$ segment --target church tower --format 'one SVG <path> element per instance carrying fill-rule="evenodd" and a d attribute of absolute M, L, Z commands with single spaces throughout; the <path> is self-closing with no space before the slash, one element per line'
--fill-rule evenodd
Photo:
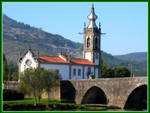
<path fill-rule="evenodd" d="M 99 77 L 100 75 L 100 70 L 101 64 L 100 66 L 101 61 L 100 63 L 101 55 L 101 48 L 100 44 L 101 40 L 100 41 L 101 37 L 101 26 L 99 23 L 99 29 L 97 26 L 95 22 L 97 18 L 97 16 L 94 11 L 94 5 L 92 5 L 91 12 L 88 17 L 89 21 L 89 25 L 86 27 L 85 23 L 84 26 L 84 41 L 83 54 L 83 58 L 85 59 L 89 59 L 87 60 L 91 61 L 96 64 L 99 71 Z"/>

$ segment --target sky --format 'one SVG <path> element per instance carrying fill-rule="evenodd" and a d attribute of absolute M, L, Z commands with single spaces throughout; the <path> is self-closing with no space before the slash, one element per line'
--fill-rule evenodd
<path fill-rule="evenodd" d="M 104 51 L 113 55 L 120 55 L 135 52 L 146 52 L 148 49 L 148 2 L 94 2 L 95 13 L 98 17 L 97 21 L 96 19 L 97 27 L 100 21 L 102 32 L 107 34 L 101 36 L 101 49 Z M 64 37 L 73 41 L 83 43 L 83 35 L 79 34 L 79 32 L 83 33 L 84 21 L 88 26 L 89 21 L 86 17 L 90 14 L 92 2 L 19 2 L 3 2 L 2 6 L 2 12 L 11 18 L 24 23 L 35 27 L 40 28 L 45 31 L 54 34 L 58 34 Z"/>

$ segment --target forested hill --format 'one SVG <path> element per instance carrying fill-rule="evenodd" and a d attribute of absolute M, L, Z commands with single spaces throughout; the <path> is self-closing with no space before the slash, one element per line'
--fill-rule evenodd
<path fill-rule="evenodd" d="M 56 34 L 49 33 L 44 31 L 39 28 L 36 28 L 31 26 L 27 24 L 21 23 L 23 22 L 18 22 L 12 19 L 5 15 L 3 15 L 3 50 L 9 63 L 13 63 L 17 65 L 17 60 L 21 54 L 21 57 L 31 44 L 31 46 L 32 50 L 37 54 L 39 50 L 40 55 L 51 56 L 53 56 L 62 51 L 63 52 L 68 52 L 63 50 L 65 49 L 66 47 L 72 57 L 81 58 L 82 56 L 82 54 L 83 44 L 74 42 L 63 37 L 63 36 Z M 119 59 L 116 57 L 106 53 L 107 52 L 102 52 L 102 57 L 109 66 L 114 67 L 118 65 L 122 65 L 127 67 L 130 68 L 130 63 L 127 59 L 126 61 L 124 60 Z M 134 67 L 134 70 L 136 74 L 141 76 L 144 75 L 148 75 L 146 74 L 147 70 L 147 66 L 146 61 L 141 60 L 140 62 L 136 62 L 136 61 L 132 63 Z"/>
<path fill-rule="evenodd" d="M 62 49 L 63 51 L 63 47 L 67 48 L 72 56 L 81 57 L 82 45 L 82 44 L 74 42 L 63 37 L 59 35 L 46 32 L 42 30 L 20 22 L 18 22 L 12 19 L 5 15 L 3 15 L 3 29 L 4 47 L 4 52 L 6 53 L 6 57 L 7 57 L 9 61 L 7 62 L 11 62 L 11 61 L 16 63 L 20 51 L 22 55 L 30 45 L 31 45 L 31 48 L 37 52 L 38 50 L 40 53 L 40 55 L 56 55 L 56 53 L 61 52 Z"/>
<path fill-rule="evenodd" d="M 134 52 L 136 53 L 131 53 L 123 55 L 115 55 L 115 57 L 117 57 L 119 59 L 131 61 L 147 61 L 147 52 Z"/>

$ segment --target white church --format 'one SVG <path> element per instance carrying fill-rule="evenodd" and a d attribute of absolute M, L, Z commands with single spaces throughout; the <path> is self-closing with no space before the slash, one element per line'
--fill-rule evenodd
<path fill-rule="evenodd" d="M 19 66 L 19 71 L 20 73 L 24 72 L 27 68 L 35 68 L 39 65 L 43 68 L 47 70 L 58 70 L 61 76 L 62 80 L 81 79 L 91 79 L 100 78 L 100 73 L 101 67 L 100 63 L 101 55 L 100 49 L 101 50 L 100 46 L 101 38 L 101 26 L 97 27 L 96 23 L 95 22 L 97 18 L 97 17 L 94 11 L 94 5 L 92 5 L 91 12 L 88 17 L 89 21 L 89 25 L 88 26 L 84 25 L 84 34 L 83 32 L 84 38 L 83 57 L 82 59 L 76 58 L 68 58 L 61 54 L 60 54 L 57 56 L 50 57 L 44 56 L 35 56 L 32 50 L 30 49 L 26 52 L 24 56 L 19 59 L 18 68 Z"/>

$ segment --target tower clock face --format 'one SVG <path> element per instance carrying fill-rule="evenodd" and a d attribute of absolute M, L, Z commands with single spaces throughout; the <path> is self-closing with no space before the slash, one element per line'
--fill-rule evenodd
<path fill-rule="evenodd" d="M 31 60 L 27 59 L 29 60 L 26 60 L 26 65 L 31 66 L 32 63 Z"/>

